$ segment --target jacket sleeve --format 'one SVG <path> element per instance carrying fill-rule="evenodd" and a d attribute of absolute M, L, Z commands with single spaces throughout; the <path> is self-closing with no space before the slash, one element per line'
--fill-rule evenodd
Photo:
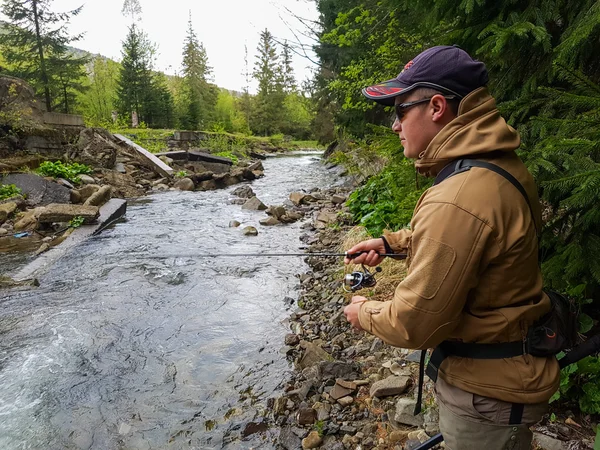
<path fill-rule="evenodd" d="M 434 347 L 446 338 L 458 324 L 469 290 L 477 284 L 482 258 L 488 245 L 496 245 L 491 227 L 470 213 L 452 203 L 429 203 L 419 207 L 413 218 L 411 244 L 412 261 L 407 276 L 396 288 L 393 300 L 384 302 L 371 301 L 362 303 L 358 318 L 362 328 L 395 347 L 422 349 Z"/>
<path fill-rule="evenodd" d="M 392 232 L 388 230 L 383 230 L 383 235 L 389 244 L 392 249 L 395 253 L 405 253 L 409 247 L 410 240 L 413 232 L 409 229 L 402 229 L 395 232 Z"/>

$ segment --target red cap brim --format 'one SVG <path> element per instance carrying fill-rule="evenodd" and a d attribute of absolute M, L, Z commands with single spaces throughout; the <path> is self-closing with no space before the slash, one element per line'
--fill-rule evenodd
<path fill-rule="evenodd" d="M 397 79 L 393 79 L 371 86 L 367 87 L 362 90 L 363 95 L 369 99 L 386 106 L 393 106 L 395 102 L 395 98 L 400 95 L 405 94 L 410 91 L 412 86 L 407 86 L 401 83 Z"/>

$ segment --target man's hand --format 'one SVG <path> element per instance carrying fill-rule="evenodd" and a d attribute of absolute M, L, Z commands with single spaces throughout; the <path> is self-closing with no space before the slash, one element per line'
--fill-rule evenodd
<path fill-rule="evenodd" d="M 348 322 L 355 328 L 358 330 L 363 330 L 360 324 L 359 319 L 359 311 L 362 304 L 368 300 L 367 298 L 360 296 L 353 296 L 351 304 L 347 305 L 344 309 L 344 313 Z"/>
<path fill-rule="evenodd" d="M 354 258 L 345 257 L 344 262 L 346 264 L 364 264 L 370 266 L 377 266 L 383 261 L 384 257 L 379 256 L 379 254 L 385 254 L 386 251 L 383 239 L 378 238 L 364 241 L 354 246 L 346 252 L 349 255 L 358 252 L 366 252 Z"/>

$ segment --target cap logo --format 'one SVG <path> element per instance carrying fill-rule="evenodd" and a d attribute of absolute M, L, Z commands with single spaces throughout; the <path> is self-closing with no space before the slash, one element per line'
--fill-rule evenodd
<path fill-rule="evenodd" d="M 404 67 L 404 68 L 401 73 L 402 73 L 409 69 L 413 66 L 414 62 L 413 60 L 409 61 Z"/>

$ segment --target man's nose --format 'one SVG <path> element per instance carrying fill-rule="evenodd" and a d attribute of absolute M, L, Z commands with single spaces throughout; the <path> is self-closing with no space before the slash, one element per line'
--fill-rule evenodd
<path fill-rule="evenodd" d="M 402 126 L 400 120 L 396 117 L 392 125 L 392 130 L 397 133 L 399 133 L 401 130 L 402 132 Z"/>

